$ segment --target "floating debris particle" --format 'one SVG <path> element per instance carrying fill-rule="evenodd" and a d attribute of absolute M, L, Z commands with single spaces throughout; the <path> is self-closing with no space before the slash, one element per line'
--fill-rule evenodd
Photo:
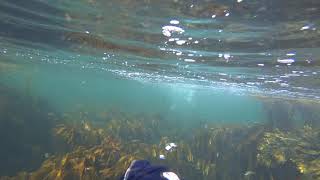
<path fill-rule="evenodd" d="M 159 157 L 161 159 L 165 159 L 165 156 L 162 154 L 160 154 Z"/>
<path fill-rule="evenodd" d="M 251 171 L 246 171 L 244 174 L 244 176 L 250 176 L 255 175 L 255 172 Z"/>
<path fill-rule="evenodd" d="M 184 30 L 182 28 L 175 26 L 163 26 L 162 29 L 163 31 L 162 32 L 164 36 L 169 37 L 173 34 L 171 33 L 176 33 L 180 34 L 184 33 Z"/>
<path fill-rule="evenodd" d="M 277 62 L 280 63 L 286 64 L 290 64 L 296 61 L 293 59 L 278 59 Z"/>

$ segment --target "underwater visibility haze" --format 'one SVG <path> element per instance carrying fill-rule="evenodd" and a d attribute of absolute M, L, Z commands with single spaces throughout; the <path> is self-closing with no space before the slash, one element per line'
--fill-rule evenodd
<path fill-rule="evenodd" d="M 222 180 L 241 179 L 245 180 L 310 179 L 320 179 L 320 0 L 178 0 L 28 0 L 0 0 L 0 180 L 29 179 L 119 179 L 134 159 L 147 159 L 153 163 L 167 165 L 182 179 L 217 179 Z"/>

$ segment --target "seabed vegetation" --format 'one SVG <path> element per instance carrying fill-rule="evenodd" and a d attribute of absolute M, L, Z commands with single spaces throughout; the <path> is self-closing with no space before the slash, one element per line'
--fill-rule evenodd
<path fill-rule="evenodd" d="M 198 126 L 193 126 L 186 131 L 179 131 L 173 122 L 166 121 L 159 115 L 150 116 L 141 114 L 133 115 L 113 110 L 101 112 L 101 118 L 106 120 L 98 123 L 91 120 L 89 112 L 73 112 L 60 115 L 56 112 L 51 112 L 49 106 L 38 98 L 24 97 L 17 96 L 11 91 L 1 87 L 0 103 L 1 127 L 1 171 L 1 180 L 65 180 L 80 179 L 84 180 L 117 179 L 123 174 L 133 160 L 140 159 L 146 159 L 155 164 L 167 165 L 183 179 L 221 179 L 226 180 L 239 179 L 248 180 L 257 179 L 261 180 L 292 179 L 320 179 L 320 128 L 304 124 L 302 128 L 283 129 L 281 122 L 279 128 L 273 123 L 245 125 L 241 124 L 221 124 L 205 123 Z M 291 122 L 285 119 L 286 124 Z"/>

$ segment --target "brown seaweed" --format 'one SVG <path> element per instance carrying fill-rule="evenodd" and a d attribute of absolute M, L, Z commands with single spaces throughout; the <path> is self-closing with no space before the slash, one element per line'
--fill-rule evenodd
<path fill-rule="evenodd" d="M 291 169 L 296 170 L 302 176 L 311 177 L 314 179 L 320 179 L 320 140 L 319 142 L 320 133 L 319 129 L 313 129 L 307 126 L 300 130 L 289 132 L 283 132 L 276 130 L 272 132 L 266 133 L 263 139 L 258 147 L 258 152 L 257 156 L 259 164 L 269 168 L 279 168 L 287 164 L 291 164 Z"/>

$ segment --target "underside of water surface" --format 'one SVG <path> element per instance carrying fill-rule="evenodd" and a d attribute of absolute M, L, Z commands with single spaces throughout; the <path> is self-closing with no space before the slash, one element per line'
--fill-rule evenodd
<path fill-rule="evenodd" d="M 316 0 L 224 0 L 164 0 L 160 1 L 142 0 L 28 0 L 1 0 L 0 6 L 0 180 L 31 179 L 67 180 L 72 179 L 120 179 L 133 160 L 145 159 L 156 165 L 165 165 L 182 179 L 234 180 L 320 179 L 320 1 Z"/>

